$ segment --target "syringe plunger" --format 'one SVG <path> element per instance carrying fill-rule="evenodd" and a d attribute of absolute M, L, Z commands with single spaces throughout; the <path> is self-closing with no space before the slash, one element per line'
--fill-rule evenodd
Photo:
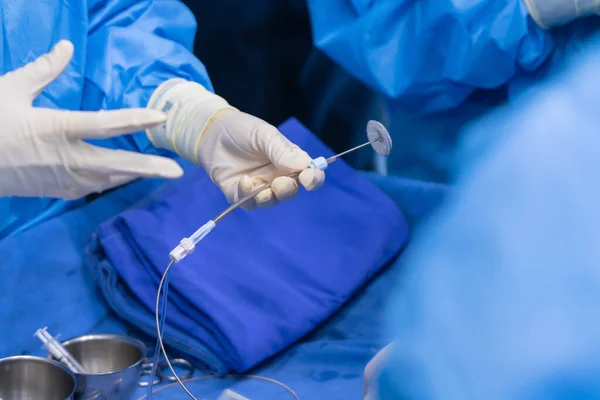
<path fill-rule="evenodd" d="M 75 373 L 81 374 L 85 374 L 85 369 L 58 341 L 47 332 L 47 327 L 37 330 L 34 335 L 36 337 L 41 340 L 44 346 L 53 357 L 64 364 Z"/>

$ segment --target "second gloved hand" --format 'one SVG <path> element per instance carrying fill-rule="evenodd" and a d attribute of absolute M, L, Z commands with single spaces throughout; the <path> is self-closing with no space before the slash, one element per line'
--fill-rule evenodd
<path fill-rule="evenodd" d="M 203 166 L 214 183 L 223 191 L 229 202 L 234 203 L 263 184 L 272 182 L 271 189 L 264 190 L 243 205 L 247 210 L 259 207 L 269 207 L 292 198 L 298 193 L 298 180 L 306 190 L 311 191 L 321 186 L 325 178 L 324 171 L 308 168 L 312 159 L 307 153 L 291 142 L 273 126 L 260 119 L 230 107 L 224 99 L 208 91 L 199 84 L 176 79 L 166 82 L 158 88 L 149 103 L 149 107 L 165 111 L 168 116 L 165 126 L 151 129 L 147 132 L 150 139 L 156 146 L 178 152 L 181 156 Z M 297 180 L 286 176 L 296 172 L 300 173 Z"/>
<path fill-rule="evenodd" d="M 144 109 L 129 109 L 100 112 L 71 111 L 32 107 L 33 100 L 52 82 L 60 76 L 69 63 L 74 50 L 71 42 L 61 41 L 47 54 L 21 68 L 0 77 L 0 196 L 47 197 L 73 199 L 121 185 L 140 177 L 153 177 L 176 178 L 184 173 L 176 162 L 166 158 L 98 147 L 84 142 L 85 139 L 99 139 L 143 130 L 164 122 L 165 115 L 156 111 Z"/>

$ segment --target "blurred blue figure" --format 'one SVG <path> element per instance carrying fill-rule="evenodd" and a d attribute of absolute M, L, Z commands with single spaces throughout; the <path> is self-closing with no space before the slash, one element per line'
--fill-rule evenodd
<path fill-rule="evenodd" d="M 162 82 L 170 78 L 179 77 L 199 82 L 208 88 L 212 88 L 204 67 L 191 52 L 196 25 L 193 14 L 178 1 L 96 0 L 76 1 L 54 0 L 40 2 L 0 0 L 2 35 L 2 59 L 0 63 L 0 73 L 4 74 L 23 66 L 45 53 L 61 39 L 69 39 L 74 45 L 75 51 L 72 61 L 60 78 L 49 86 L 34 102 L 34 106 L 72 110 L 94 110 L 130 107 L 145 107 L 154 89 Z M 81 205 L 86 199 L 68 202 L 62 200 L 42 198 L 0 198 L 0 238 L 17 231 L 25 229 L 66 210 Z M 101 143 L 107 147 L 151 153 L 164 153 L 152 146 L 144 133 L 105 140 Z"/>
<path fill-rule="evenodd" d="M 474 124 L 468 131 L 463 153 L 469 161 L 469 167 L 459 175 L 458 184 L 451 198 L 417 234 L 405 260 L 407 274 L 388 311 L 390 338 L 397 339 L 378 378 L 379 399 L 489 399 L 533 400 L 538 399 L 600 399 L 600 326 L 597 309 L 600 302 L 600 253 L 597 240 L 600 235 L 600 200 L 599 114 L 596 106 L 600 103 L 600 40 L 598 36 L 583 54 L 568 63 L 569 68 L 517 101 Z M 489 135 L 495 139 L 481 144 L 480 135 Z"/>

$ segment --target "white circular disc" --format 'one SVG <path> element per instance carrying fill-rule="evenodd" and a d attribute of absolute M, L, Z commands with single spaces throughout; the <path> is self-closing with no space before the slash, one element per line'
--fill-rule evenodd
<path fill-rule="evenodd" d="M 371 141 L 378 140 L 370 144 L 374 150 L 379 154 L 383 156 L 387 156 L 391 153 L 392 149 L 392 140 L 386 128 L 379 122 L 371 119 L 368 123 L 366 128 L 368 140 Z"/>

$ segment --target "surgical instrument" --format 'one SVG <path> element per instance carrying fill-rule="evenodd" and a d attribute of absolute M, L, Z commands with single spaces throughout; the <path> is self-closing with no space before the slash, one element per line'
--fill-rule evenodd
<path fill-rule="evenodd" d="M 47 332 L 47 326 L 36 331 L 34 335 L 36 337 L 42 342 L 44 346 L 53 357 L 64 364 L 75 373 L 81 374 L 85 374 L 86 372 L 85 368 L 66 350 L 59 341 Z"/>

